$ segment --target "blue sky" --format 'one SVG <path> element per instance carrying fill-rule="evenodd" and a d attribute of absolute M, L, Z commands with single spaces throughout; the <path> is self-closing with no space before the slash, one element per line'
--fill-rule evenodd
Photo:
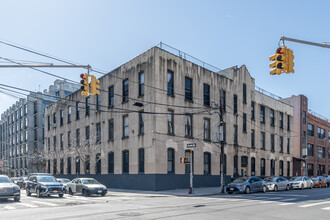
<path fill-rule="evenodd" d="M 196 1 L 172 0 L 160 1 L 154 0 L 82 1 L 73 0 L 39 1 L 12 1 L 1 1 L 0 14 L 1 25 L 0 32 L 0 39 L 53 55 L 80 64 L 89 64 L 94 68 L 110 71 L 162 41 L 221 69 L 245 64 L 259 87 L 282 97 L 303 94 L 309 98 L 309 108 L 330 119 L 330 92 L 329 88 L 330 72 L 327 65 L 330 59 L 330 49 L 310 46 L 286 41 L 286 46 L 294 51 L 295 73 L 269 76 L 269 56 L 273 54 L 278 46 L 279 39 L 282 35 L 293 38 L 316 42 L 330 42 L 329 14 L 330 3 L 326 1 L 275 1 L 216 1 L 206 0 Z M 46 89 L 56 78 L 28 69 L 2 69 L 0 71 L 0 83 L 12 85 L 34 91 Z M 55 63 L 57 62 L 0 44 L 0 57 L 13 59 Z M 42 69 L 49 72 L 77 81 L 82 70 L 52 69 Z M 15 102 L 14 98 L 0 93 L 0 112 L 2 112 Z"/>

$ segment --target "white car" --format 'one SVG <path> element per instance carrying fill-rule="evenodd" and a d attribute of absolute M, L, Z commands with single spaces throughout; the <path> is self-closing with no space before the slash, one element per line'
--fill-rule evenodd
<path fill-rule="evenodd" d="M 300 176 L 296 177 L 292 177 L 290 180 L 290 185 L 292 189 L 303 189 L 308 188 L 312 189 L 313 187 L 313 182 L 309 177 L 303 176 Z"/>

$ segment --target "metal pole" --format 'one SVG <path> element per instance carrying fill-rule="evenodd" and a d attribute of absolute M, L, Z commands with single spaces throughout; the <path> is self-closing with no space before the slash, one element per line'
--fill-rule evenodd
<path fill-rule="evenodd" d="M 328 45 L 325 43 L 317 43 L 301 40 L 292 38 L 288 38 L 284 36 L 282 36 L 280 40 L 284 41 L 283 42 L 283 45 L 285 40 L 288 41 L 299 43 L 306 44 L 310 45 L 315 46 L 326 48 L 330 48 L 330 45 Z"/>
<path fill-rule="evenodd" d="M 223 95 L 223 91 L 221 88 L 220 100 L 219 111 L 220 129 L 220 134 L 219 136 L 221 145 L 220 148 L 220 174 L 221 180 L 220 178 L 221 183 L 220 188 L 220 193 L 224 193 L 224 172 L 223 168 L 224 164 L 224 141 L 223 132 L 224 134 L 223 127 L 223 103 L 224 105 L 223 99 L 224 99 Z"/>
<path fill-rule="evenodd" d="M 192 169 L 193 165 L 192 153 L 192 149 L 190 149 L 190 193 L 193 194 L 193 173 Z"/>

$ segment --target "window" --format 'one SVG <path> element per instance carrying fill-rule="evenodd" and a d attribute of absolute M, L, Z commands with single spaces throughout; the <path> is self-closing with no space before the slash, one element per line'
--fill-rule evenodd
<path fill-rule="evenodd" d="M 246 156 L 241 156 L 241 167 L 247 167 L 248 165 L 248 157 Z"/>
<path fill-rule="evenodd" d="M 314 151 L 313 144 L 308 144 L 307 147 L 307 155 L 310 156 L 314 156 Z"/>
<path fill-rule="evenodd" d="M 280 121 L 280 128 L 283 129 L 283 114 L 281 111 L 279 116 L 281 117 L 279 117 Z"/>
<path fill-rule="evenodd" d="M 102 95 L 98 94 L 96 96 L 96 110 L 99 111 L 101 110 L 101 96 Z"/>
<path fill-rule="evenodd" d="M 57 146 L 56 140 L 56 136 L 54 136 L 53 139 L 53 143 L 54 151 L 56 151 L 56 144 Z"/>
<path fill-rule="evenodd" d="M 325 129 L 318 127 L 318 138 L 323 139 L 325 139 Z"/>
<path fill-rule="evenodd" d="M 60 160 L 60 174 L 64 174 L 64 160 L 62 157 Z"/>
<path fill-rule="evenodd" d="M 236 125 L 234 125 L 234 145 L 238 145 L 238 126 Z"/>
<path fill-rule="evenodd" d="M 60 150 L 63 150 L 64 148 L 64 141 L 63 134 L 60 134 Z"/>
<path fill-rule="evenodd" d="M 265 123 L 265 106 L 261 105 L 260 108 L 260 121 L 261 123 Z"/>
<path fill-rule="evenodd" d="M 129 126 L 128 115 L 124 116 L 123 117 L 123 138 L 128 138 L 129 134 Z"/>
<path fill-rule="evenodd" d="M 272 159 L 270 161 L 270 176 L 274 176 L 275 174 L 275 161 L 276 160 Z"/>
<path fill-rule="evenodd" d="M 174 173 L 175 171 L 175 152 L 173 148 L 168 148 L 167 151 L 167 169 L 168 173 Z"/>
<path fill-rule="evenodd" d="M 185 115 L 185 137 L 191 137 L 193 136 L 192 127 L 192 115 Z"/>
<path fill-rule="evenodd" d="M 204 98 L 203 102 L 204 100 L 204 105 L 206 106 L 210 106 L 210 86 L 207 84 L 203 84 L 203 90 Z"/>
<path fill-rule="evenodd" d="M 290 170 L 291 170 L 290 166 L 290 162 L 288 160 L 287 162 L 287 176 L 290 176 L 290 172 L 291 174 Z"/>
<path fill-rule="evenodd" d="M 96 174 L 101 174 L 101 154 L 99 153 L 97 153 L 95 159 L 96 163 L 96 167 L 95 170 Z"/>
<path fill-rule="evenodd" d="M 144 115 L 143 111 L 141 112 L 139 112 L 139 135 L 143 135 L 144 133 Z"/>
<path fill-rule="evenodd" d="M 260 140 L 261 142 L 261 149 L 265 150 L 265 132 L 261 132 Z"/>
<path fill-rule="evenodd" d="M 308 132 L 307 130 L 308 134 L 307 132 L 308 136 L 314 136 L 314 125 L 310 124 L 308 124 Z"/>
<path fill-rule="evenodd" d="M 193 164 L 194 164 L 194 151 L 186 150 L 185 151 L 185 157 L 188 157 L 190 161 L 190 152 L 193 154 L 191 155 Z M 185 164 L 185 174 L 190 174 L 190 164 Z M 192 166 L 192 173 L 194 173 L 194 166 Z"/>
<path fill-rule="evenodd" d="M 290 138 L 287 138 L 287 152 L 289 155 L 290 151 Z"/>
<path fill-rule="evenodd" d="M 246 85 L 247 84 L 243 83 L 243 103 L 246 104 L 247 102 L 247 90 Z"/>
<path fill-rule="evenodd" d="M 255 157 L 251 157 L 251 176 L 255 176 Z"/>
<path fill-rule="evenodd" d="M 170 135 L 174 135 L 174 111 L 172 110 L 168 110 L 168 134 Z"/>
<path fill-rule="evenodd" d="M 71 174 L 72 170 L 71 172 L 71 157 L 68 157 L 67 160 L 67 174 Z"/>
<path fill-rule="evenodd" d="M 123 173 L 129 173 L 129 152 L 128 150 L 124 150 L 123 153 Z"/>
<path fill-rule="evenodd" d="M 86 126 L 85 129 L 85 139 L 87 143 L 90 139 L 90 126 Z"/>
<path fill-rule="evenodd" d="M 255 130 L 251 130 L 251 148 L 255 148 Z"/>
<path fill-rule="evenodd" d="M 290 131 L 290 117 L 291 116 L 287 115 L 287 130 Z"/>
<path fill-rule="evenodd" d="M 330 131 L 328 131 L 328 139 L 330 143 Z"/>
<path fill-rule="evenodd" d="M 243 132 L 246 133 L 247 131 L 247 117 L 245 113 L 243 113 Z"/>
<path fill-rule="evenodd" d="M 60 126 L 63 126 L 63 119 L 64 115 L 62 114 L 64 114 L 62 109 L 60 112 Z"/>
<path fill-rule="evenodd" d="M 273 109 L 270 109 L 270 120 L 271 126 L 275 126 L 275 115 L 273 114 L 275 114 Z"/>
<path fill-rule="evenodd" d="M 80 111 L 79 102 L 77 102 L 76 105 L 76 120 L 79 120 L 80 116 Z"/>
<path fill-rule="evenodd" d="M 234 170 L 233 175 L 236 176 L 238 176 L 238 157 L 236 154 L 234 157 L 234 168 L 233 166 Z"/>
<path fill-rule="evenodd" d="M 318 153 L 318 158 L 325 158 L 325 148 L 320 146 L 317 147 Z"/>
<path fill-rule="evenodd" d="M 114 86 L 110 86 L 108 90 L 108 105 L 109 107 L 113 107 L 114 105 Z"/>
<path fill-rule="evenodd" d="M 56 125 L 56 113 L 54 113 L 53 116 L 53 123 L 55 127 Z"/>
<path fill-rule="evenodd" d="M 71 123 L 71 106 L 68 106 L 68 123 Z"/>
<path fill-rule="evenodd" d="M 50 129 L 50 116 L 48 114 L 47 119 L 47 127 L 49 131 Z"/>
<path fill-rule="evenodd" d="M 114 172 L 114 152 L 109 152 L 108 155 L 108 172 L 109 174 L 113 174 Z"/>
<path fill-rule="evenodd" d="M 185 77 L 185 100 L 192 101 L 193 99 L 193 92 L 192 83 L 192 79 L 188 77 Z"/>
<path fill-rule="evenodd" d="M 109 122 L 109 141 L 113 141 L 114 139 L 114 119 L 110 119 Z"/>
<path fill-rule="evenodd" d="M 317 175 L 320 176 L 325 174 L 325 165 L 318 164 L 317 167 L 318 167 L 317 171 Z"/>
<path fill-rule="evenodd" d="M 75 165 L 76 169 L 76 174 L 80 174 L 80 158 L 78 157 L 76 157 Z"/>
<path fill-rule="evenodd" d="M 167 77 L 167 94 L 173 96 L 174 94 L 174 83 L 173 72 L 168 70 Z"/>
<path fill-rule="evenodd" d="M 204 174 L 211 174 L 211 153 L 207 152 L 204 152 Z"/>
<path fill-rule="evenodd" d="M 284 152 L 283 149 L 283 138 L 284 137 L 280 136 L 280 152 L 283 153 Z"/>
<path fill-rule="evenodd" d="M 139 159 L 138 157 L 139 165 L 139 173 L 144 173 L 144 165 L 145 161 L 144 163 L 145 159 L 144 161 L 145 156 L 144 152 L 144 148 L 140 148 L 138 151 L 138 155 Z"/>
<path fill-rule="evenodd" d="M 89 116 L 90 114 L 90 101 L 88 97 L 86 99 L 86 114 L 84 115 Z"/>
<path fill-rule="evenodd" d="M 306 113 L 307 112 L 303 111 L 303 124 L 306 124 Z"/>
<path fill-rule="evenodd" d="M 313 176 L 313 164 L 307 164 L 308 175 L 311 176 Z"/>
<path fill-rule="evenodd" d="M 251 120 L 254 120 L 255 118 L 255 103 L 253 102 L 251 102 Z"/>
<path fill-rule="evenodd" d="M 85 174 L 90 174 L 90 157 L 91 156 L 87 155 L 85 157 Z"/>
<path fill-rule="evenodd" d="M 210 136 L 211 131 L 210 130 L 210 119 L 204 119 L 204 140 L 210 141 L 211 137 Z"/>
<path fill-rule="evenodd" d="M 233 102 L 234 103 L 233 110 L 233 114 L 236 115 L 237 113 L 237 95 L 234 95 Z"/>
<path fill-rule="evenodd" d="M 122 100 L 123 103 L 128 101 L 129 89 L 129 84 L 128 79 L 124 79 L 126 80 L 123 80 L 123 93 L 122 91 L 123 95 Z"/>
<path fill-rule="evenodd" d="M 307 140 L 306 131 L 303 131 L 303 143 L 306 147 L 306 144 Z"/>
<path fill-rule="evenodd" d="M 101 142 L 101 123 L 97 123 L 96 126 L 96 144 L 100 144 Z"/>
<path fill-rule="evenodd" d="M 279 163 L 279 175 L 282 176 L 283 176 L 283 160 L 280 160 Z"/>
<path fill-rule="evenodd" d="M 57 161 L 55 158 L 53 161 L 53 174 L 57 174 Z"/>
<path fill-rule="evenodd" d="M 266 169 L 265 164 L 266 166 L 265 160 L 266 159 L 262 158 L 260 160 L 260 176 L 265 176 L 266 174 Z"/>
<path fill-rule="evenodd" d="M 271 140 L 270 138 L 271 143 L 270 141 L 271 148 L 271 151 L 274 152 L 275 152 L 275 139 L 274 134 L 271 134 Z"/>
<path fill-rule="evenodd" d="M 139 96 L 143 96 L 144 94 L 144 72 L 140 72 L 142 73 L 139 73 Z"/>
<path fill-rule="evenodd" d="M 222 104 L 222 108 L 225 113 L 226 111 L 226 91 L 221 89 L 220 92 L 220 102 L 218 102 Z"/>
<path fill-rule="evenodd" d="M 80 129 L 76 129 L 76 147 L 79 147 L 80 143 Z"/>

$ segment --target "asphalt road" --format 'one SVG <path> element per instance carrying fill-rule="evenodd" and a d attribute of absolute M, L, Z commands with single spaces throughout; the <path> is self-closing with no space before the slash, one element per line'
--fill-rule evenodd
<path fill-rule="evenodd" d="M 0 220 L 21 219 L 27 220 L 48 219 L 95 219 L 99 220 L 104 219 L 221 219 L 319 219 L 330 219 L 330 188 L 322 188 L 320 189 L 297 190 L 249 194 L 219 195 L 194 197 L 153 194 L 115 192 L 111 192 L 105 197 L 94 196 L 88 197 L 83 197 L 78 195 L 72 196 L 66 194 L 64 198 L 52 197 L 38 198 L 34 196 L 26 198 L 24 190 L 20 202 L 8 201 L 0 201 Z"/>

